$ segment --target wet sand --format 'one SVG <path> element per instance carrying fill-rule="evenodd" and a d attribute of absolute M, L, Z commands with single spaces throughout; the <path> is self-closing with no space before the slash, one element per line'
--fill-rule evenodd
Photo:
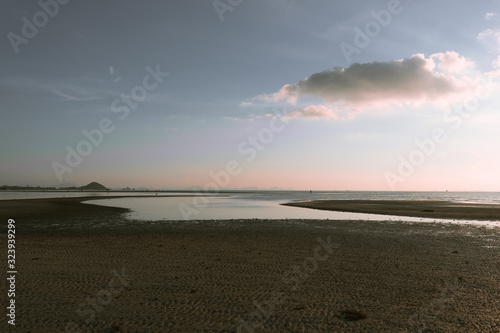
<path fill-rule="evenodd" d="M 16 219 L 23 219 L 29 221 L 37 219 L 64 219 L 76 217 L 80 218 L 98 216 L 103 218 L 112 215 L 129 212 L 128 209 L 113 207 L 107 207 L 95 205 L 86 205 L 81 201 L 92 200 L 119 198 L 119 196 L 88 196 L 84 197 L 56 198 L 0 200 L 0 216 Z"/>
<path fill-rule="evenodd" d="M 129 209 L 117 207 L 112 207 L 86 204 L 85 201 L 121 198 L 146 198 L 146 195 L 139 195 L 113 196 L 88 196 L 80 197 L 58 198 L 22 199 L 0 200 L 0 216 L 5 218 L 22 219 L 30 225 L 34 222 L 40 222 L 43 227 L 45 222 L 56 221 L 65 223 L 75 218 L 79 220 L 87 219 L 91 220 L 96 219 L 116 219 L 120 214 L 129 213 Z M 160 198 L 161 197 L 191 197 L 194 195 L 179 195 L 151 195 L 150 197 Z"/>
<path fill-rule="evenodd" d="M 446 219 L 473 220 L 477 220 L 500 221 L 500 205 L 491 204 L 457 203 L 442 201 L 418 201 L 396 200 L 319 200 L 314 201 L 287 203 L 282 205 L 325 210 L 360 213 L 416 217 Z"/>
<path fill-rule="evenodd" d="M 500 330 L 499 312 L 500 274 L 498 230 L 474 226 L 431 223 L 301 220 L 242 220 L 129 222 L 122 219 L 121 211 L 90 205 L 84 215 L 71 215 L 72 200 L 64 200 L 65 213 L 41 219 L 37 213 L 31 217 L 17 217 L 17 259 L 18 265 L 17 316 L 16 332 L 170 332 L 423 332 L 495 332 Z M 97 219 L 110 223 L 85 228 L 92 214 L 105 214 Z M 355 311 L 350 315 L 354 320 L 361 312 L 367 318 L 349 321 L 343 311 Z M 60 227 L 68 218 L 72 222 Z M 1 327 L 7 327 L 5 319 Z"/>

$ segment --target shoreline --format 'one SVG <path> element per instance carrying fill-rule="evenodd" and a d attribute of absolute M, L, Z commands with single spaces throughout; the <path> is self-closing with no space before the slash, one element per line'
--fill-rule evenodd
<path fill-rule="evenodd" d="M 311 209 L 357 213 L 383 215 L 456 220 L 488 221 L 500 222 L 500 204 L 461 203 L 444 201 L 413 200 L 315 200 L 313 201 L 287 202 L 279 205 Z M 119 217 L 123 214 L 132 212 L 127 208 L 95 205 L 83 203 L 88 201 L 127 198 L 142 198 L 195 197 L 199 195 L 187 194 L 175 194 L 171 195 L 133 195 L 111 196 L 91 196 L 59 198 L 12 199 L 0 200 L 0 215 L 8 218 L 23 219 L 27 221 L 40 220 L 58 220 L 79 217 L 95 218 L 100 217 Z"/>
<path fill-rule="evenodd" d="M 407 200 L 318 200 L 314 201 L 285 203 L 281 205 L 312 209 L 359 213 L 427 218 L 462 220 L 471 220 L 500 222 L 500 204 L 458 203 L 445 201 Z"/>

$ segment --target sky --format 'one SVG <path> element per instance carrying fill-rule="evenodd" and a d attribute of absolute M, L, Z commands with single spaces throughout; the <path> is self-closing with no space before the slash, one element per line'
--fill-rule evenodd
<path fill-rule="evenodd" d="M 380 1 L 272 0 L 97 1 L 55 0 L 27 1 L 5 0 L 0 3 L 0 31 L 3 35 L 0 48 L 0 154 L 0 184 L 44 186 L 84 185 L 94 180 L 112 188 L 184 189 L 194 187 L 204 190 L 241 189 L 449 191 L 498 191 L 500 158 L 499 140 L 500 10 L 497 1 Z"/>

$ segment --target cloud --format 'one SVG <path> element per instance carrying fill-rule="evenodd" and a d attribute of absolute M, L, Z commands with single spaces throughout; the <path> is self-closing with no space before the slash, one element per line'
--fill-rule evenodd
<path fill-rule="evenodd" d="M 389 106 L 407 106 L 418 107 L 428 103 L 440 106 L 474 86 L 475 79 L 468 75 L 474 72 L 474 63 L 456 52 L 434 53 L 428 58 L 421 54 L 414 55 L 409 58 L 387 62 L 356 63 L 346 68 L 339 67 L 313 74 L 294 85 L 290 84 L 284 85 L 278 92 L 256 96 L 252 100 L 273 103 L 283 101 L 294 105 L 301 99 L 307 97 L 319 98 L 324 105 L 311 105 L 295 110 L 292 117 L 319 118 L 327 118 L 338 119 L 339 112 L 354 112 L 370 109 L 383 109 Z"/>
<path fill-rule="evenodd" d="M 485 19 L 487 20 L 491 20 L 493 17 L 497 15 L 497 13 L 493 12 L 487 12 L 485 15 Z"/>
<path fill-rule="evenodd" d="M 248 101 L 244 101 L 240 103 L 239 106 L 244 107 L 250 107 L 256 105 L 253 103 Z"/>
<path fill-rule="evenodd" d="M 500 29 L 486 29 L 478 34 L 475 39 L 489 49 L 489 55 L 494 55 L 494 60 L 492 61 L 492 65 L 495 69 L 500 67 L 500 59 L 498 55 L 500 52 Z"/>
<path fill-rule="evenodd" d="M 277 102 L 282 100 L 286 100 L 287 102 L 291 104 L 295 104 L 297 100 L 296 91 L 297 91 L 297 87 L 293 85 L 289 84 L 288 84 L 284 86 L 276 93 L 270 94 L 265 94 L 259 95 L 253 98 L 253 99 L 268 102 Z M 245 103 L 249 103 L 247 102 L 243 102 L 242 104 Z"/>
<path fill-rule="evenodd" d="M 458 53 L 452 51 L 450 52 L 433 54 L 430 58 L 434 60 L 438 60 L 437 64 L 437 68 L 445 73 L 452 74 L 457 74 L 462 73 L 474 68 L 474 63 L 468 59 L 459 55 Z"/>
<path fill-rule="evenodd" d="M 287 118 L 293 118 L 291 119 L 298 118 L 317 119 L 324 118 L 333 119 L 337 120 L 347 118 L 349 117 L 343 116 L 343 111 L 333 107 L 329 107 L 324 105 L 311 105 L 301 109 L 297 109 L 291 112 L 287 116 Z"/>
<path fill-rule="evenodd" d="M 477 40 L 484 45 L 492 50 L 500 52 L 500 29 L 486 29 L 478 34 L 476 37 L 476 41 Z"/>
<path fill-rule="evenodd" d="M 110 75 L 113 75 L 115 71 L 113 66 L 109 66 L 109 71 Z"/>
<path fill-rule="evenodd" d="M 496 68 L 500 68 L 500 54 L 493 62 L 493 66 Z"/>

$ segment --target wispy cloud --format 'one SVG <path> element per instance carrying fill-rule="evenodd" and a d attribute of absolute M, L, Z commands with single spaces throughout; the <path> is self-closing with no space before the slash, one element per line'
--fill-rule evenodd
<path fill-rule="evenodd" d="M 118 82 L 122 80 L 122 77 L 117 74 L 115 75 L 116 72 L 114 66 L 110 65 L 108 69 L 109 71 L 110 76 L 114 77 L 114 82 Z"/>
<path fill-rule="evenodd" d="M 478 34 L 475 39 L 482 44 L 488 49 L 488 53 L 494 57 L 491 65 L 495 68 L 500 68 L 500 29 L 486 29 Z"/>
<path fill-rule="evenodd" d="M 25 93 L 38 94 L 44 94 L 51 98 L 55 98 L 64 101 L 87 101 L 103 99 L 109 96 L 110 94 L 103 91 L 88 88 L 72 83 L 67 80 L 55 81 L 41 80 L 43 79 L 17 76 L 0 78 L 0 85 L 2 86 L 11 88 Z"/>
<path fill-rule="evenodd" d="M 500 52 L 500 29 L 486 29 L 478 34 L 476 37 L 477 42 L 478 41 L 490 49 L 494 51 Z"/>
<path fill-rule="evenodd" d="M 244 107 L 250 107 L 255 105 L 255 104 L 249 101 L 244 101 L 240 103 L 239 106 Z"/>
<path fill-rule="evenodd" d="M 287 117 L 293 119 L 300 118 L 313 119 L 311 120 L 323 118 L 339 120 L 342 119 L 347 119 L 352 118 L 352 114 L 345 113 L 345 111 L 335 107 L 322 105 L 311 105 L 304 108 L 297 109 L 288 114 Z"/>
<path fill-rule="evenodd" d="M 493 67 L 498 68 L 500 68 L 500 54 L 493 62 L 493 64 L 492 62 Z"/>
<path fill-rule="evenodd" d="M 490 20 L 498 14 L 494 12 L 487 12 L 485 15 L 485 19 L 488 20 Z"/>

